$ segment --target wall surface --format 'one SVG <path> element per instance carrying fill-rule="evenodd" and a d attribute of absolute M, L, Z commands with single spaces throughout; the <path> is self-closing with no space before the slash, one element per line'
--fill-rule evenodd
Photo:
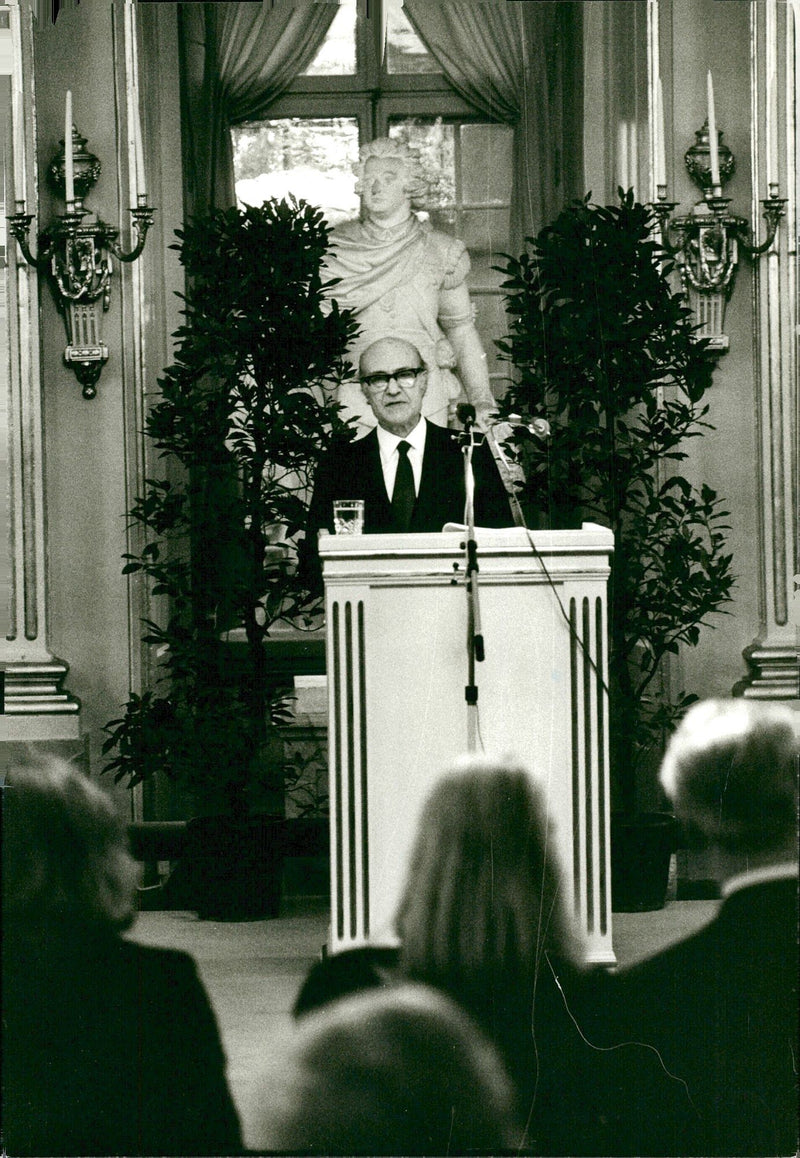
<path fill-rule="evenodd" d="M 176 323 L 173 291 L 177 287 L 176 260 L 166 249 L 181 218 L 177 66 L 161 74 L 158 101 L 148 111 L 145 133 L 149 201 L 160 209 L 143 257 L 134 267 L 114 262 L 110 308 L 103 316 L 103 336 L 110 353 L 93 400 L 83 399 L 78 382 L 62 360 L 67 335 L 48 288 L 41 294 L 43 405 L 45 435 L 50 648 L 70 664 L 68 687 L 82 701 L 82 728 L 87 740 L 93 774 L 101 768 L 102 725 L 117 715 L 139 677 L 141 658 L 139 617 L 148 610 L 141 592 L 121 574 L 123 552 L 130 549 L 125 516 L 145 470 L 141 431 L 143 407 L 168 356 L 169 334 Z M 61 12 L 55 26 L 39 28 L 35 36 L 37 138 L 42 220 L 64 207 L 47 189 L 44 171 L 64 134 L 64 93 L 71 88 L 75 124 L 103 165 L 100 179 L 86 197 L 86 207 L 109 224 L 120 226 L 124 248 L 130 248 L 129 207 L 133 199 L 128 164 L 127 87 L 131 74 L 129 41 L 126 46 L 123 4 L 104 0 L 83 0 L 78 9 Z M 165 130 L 152 120 L 166 110 Z M 164 184 L 169 188 L 166 216 L 161 192 Z M 137 345 L 136 333 L 144 331 L 144 346 Z M 166 13 L 159 20 L 170 28 Z"/>
<path fill-rule="evenodd" d="M 139 429 L 148 398 L 156 392 L 158 372 L 171 358 L 170 336 L 179 321 L 180 266 L 169 247 L 182 220 L 180 113 L 176 4 L 137 4 L 148 194 L 160 210 L 138 270 L 115 266 L 110 309 L 102 322 L 110 354 L 95 400 L 84 401 L 74 375 L 61 363 L 66 336 L 48 288 L 42 290 L 42 351 L 48 529 L 49 645 L 70 666 L 67 688 L 81 699 L 93 773 L 99 770 L 103 723 L 114 717 L 148 665 L 138 642 L 138 617 L 148 609 L 143 593 L 121 575 L 121 556 L 128 546 L 124 514 L 147 467 Z M 757 637 L 759 621 L 755 371 L 751 266 L 743 255 L 724 327 L 732 343 L 719 362 L 709 400 L 714 431 L 690 444 L 689 475 L 718 489 L 731 513 L 730 547 L 739 578 L 729 616 L 714 616 L 697 647 L 683 653 L 672 670 L 675 687 L 702 695 L 727 695 L 746 671 L 741 652 Z M 42 222 L 63 207 L 48 192 L 43 174 L 63 135 L 64 92 L 72 89 L 75 122 L 104 167 L 99 182 L 87 197 L 88 207 L 128 235 L 129 177 L 121 0 L 82 0 L 78 9 L 62 11 L 55 26 L 35 33 L 38 148 Z M 749 0 L 660 0 L 660 62 L 667 119 L 667 165 L 670 196 L 686 213 L 700 195 L 685 173 L 683 155 L 706 116 L 706 68 L 713 65 L 718 122 L 737 159 L 736 173 L 724 191 L 733 198 L 732 211 L 748 215 L 751 195 L 750 152 Z M 630 56 L 637 84 L 620 84 L 618 97 L 587 87 L 587 108 L 612 109 L 615 98 L 633 120 L 640 180 L 647 161 L 646 94 L 641 93 L 643 5 L 611 22 L 600 14 L 607 4 L 593 5 L 598 36 L 607 25 L 636 40 Z M 592 132 L 592 142 L 605 144 L 588 152 L 587 189 L 595 177 L 595 198 L 617 183 L 620 141 L 607 131 L 608 111 L 602 137 Z M 139 362 L 133 357 L 137 309 L 141 315 L 144 343 Z M 606 45 L 596 62 L 622 61 Z M 645 181 L 637 195 L 649 196 Z"/>
<path fill-rule="evenodd" d="M 726 615 L 712 615 L 695 648 L 684 648 L 672 672 L 676 687 L 704 696 L 730 694 L 736 682 L 747 674 L 741 651 L 753 642 L 759 630 L 759 539 L 757 466 L 756 353 L 754 348 L 753 265 L 741 249 L 739 267 L 723 325 L 731 346 L 719 359 L 708 401 L 708 421 L 716 428 L 689 445 L 688 476 L 698 483 L 706 482 L 718 491 L 731 515 L 728 542 L 738 580 Z M 680 202 L 679 212 L 686 213 L 700 195 L 686 172 L 683 155 L 707 116 L 706 71 L 713 69 L 717 123 L 736 160 L 736 170 L 723 192 L 732 199 L 731 211 L 748 217 L 751 199 L 750 4 L 745 0 L 720 4 L 710 0 L 675 0 L 663 7 L 661 30 L 661 65 L 667 110 L 671 109 L 672 137 L 667 129 L 667 170 L 671 200 Z"/>

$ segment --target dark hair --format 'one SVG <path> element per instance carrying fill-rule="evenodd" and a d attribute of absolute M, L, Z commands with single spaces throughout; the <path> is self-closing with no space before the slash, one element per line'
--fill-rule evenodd
<path fill-rule="evenodd" d="M 2 812 L 3 918 L 28 921 L 66 921 L 118 929 L 128 928 L 134 919 L 138 866 L 128 852 L 124 828 L 108 795 L 76 768 L 63 761 L 52 758 L 40 763 L 29 762 L 8 772 L 2 792 Z"/>
<path fill-rule="evenodd" d="M 499 1153 L 514 1149 L 519 1137 L 512 1110 L 513 1091 L 497 1053 L 470 1018 L 444 995 L 422 986 L 405 984 L 382 990 L 372 990 L 337 1000 L 300 1018 L 286 1057 L 264 1086 L 254 1118 L 257 1147 L 293 1154 L 383 1155 Z"/>

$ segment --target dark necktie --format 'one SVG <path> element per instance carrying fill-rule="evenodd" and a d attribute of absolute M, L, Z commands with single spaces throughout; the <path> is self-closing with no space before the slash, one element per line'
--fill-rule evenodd
<path fill-rule="evenodd" d="M 413 471 L 408 456 L 410 444 L 403 440 L 398 443 L 398 463 L 391 503 L 395 522 L 401 531 L 408 531 L 416 498 L 414 483 Z"/>

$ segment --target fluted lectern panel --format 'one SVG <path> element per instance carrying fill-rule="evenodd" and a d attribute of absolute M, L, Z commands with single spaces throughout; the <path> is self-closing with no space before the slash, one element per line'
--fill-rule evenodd
<path fill-rule="evenodd" d="M 320 538 L 326 592 L 331 798 L 331 951 L 371 940 L 389 940 L 419 816 L 429 792 L 443 770 L 473 742 L 467 720 L 467 605 L 464 581 L 464 538 L 458 533 Z M 478 532 L 479 595 L 486 659 L 476 665 L 478 751 L 519 758 L 546 793 L 547 838 L 561 862 L 578 922 L 586 933 L 589 961 L 612 962 L 610 884 L 606 587 L 613 540 L 610 531 L 587 524 L 582 530 L 530 533 L 521 528 Z"/>

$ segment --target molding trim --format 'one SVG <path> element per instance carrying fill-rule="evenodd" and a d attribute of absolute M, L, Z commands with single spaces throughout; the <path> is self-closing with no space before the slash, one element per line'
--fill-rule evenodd
<path fill-rule="evenodd" d="M 80 702 L 62 688 L 68 672 L 68 665 L 54 658 L 50 662 L 32 663 L 8 663 L 5 668 L 5 687 L 4 710 L 0 717 L 0 741 L 24 741 L 29 742 L 78 739 L 80 734 L 79 720 Z"/>
<path fill-rule="evenodd" d="M 796 698 L 800 693 L 798 630 L 791 613 L 794 577 L 800 570 L 797 518 L 798 452 L 797 311 L 797 252 L 798 175 L 796 170 L 798 71 L 796 6 L 772 0 L 751 0 L 751 98 L 753 198 L 751 209 L 753 220 L 759 220 L 758 200 L 766 194 L 768 178 L 778 182 L 788 199 L 786 218 L 770 250 L 755 267 L 753 305 L 756 379 L 755 410 L 758 434 L 758 456 L 755 479 L 758 494 L 760 617 L 759 635 L 743 653 L 749 673 L 734 689 L 735 694 L 767 699 Z"/>
<path fill-rule="evenodd" d="M 80 703 L 62 688 L 69 666 L 51 655 L 47 643 L 46 510 L 44 483 L 42 394 L 39 321 L 39 279 L 37 271 L 18 259 L 16 245 L 11 244 L 7 271 L 10 380 L 9 428 L 0 428 L 0 439 L 7 440 L 10 466 L 10 555 L 12 590 L 10 633 L 0 641 L 0 661 L 5 669 L 5 705 L 0 720 L 0 740 L 32 742 L 78 738 Z M 14 74 L 12 97 L 14 120 L 22 127 L 17 138 L 23 155 L 14 161 L 22 173 L 26 204 L 38 205 L 34 151 L 36 114 L 33 75 L 32 11 L 29 3 L 16 1 L 9 6 Z"/>
<path fill-rule="evenodd" d="M 767 648 L 754 644 L 744 650 L 743 655 L 749 667 L 749 675 L 734 687 L 734 694 L 747 698 L 771 700 L 800 699 L 800 658 L 797 647 L 783 647 L 775 646 Z"/>

